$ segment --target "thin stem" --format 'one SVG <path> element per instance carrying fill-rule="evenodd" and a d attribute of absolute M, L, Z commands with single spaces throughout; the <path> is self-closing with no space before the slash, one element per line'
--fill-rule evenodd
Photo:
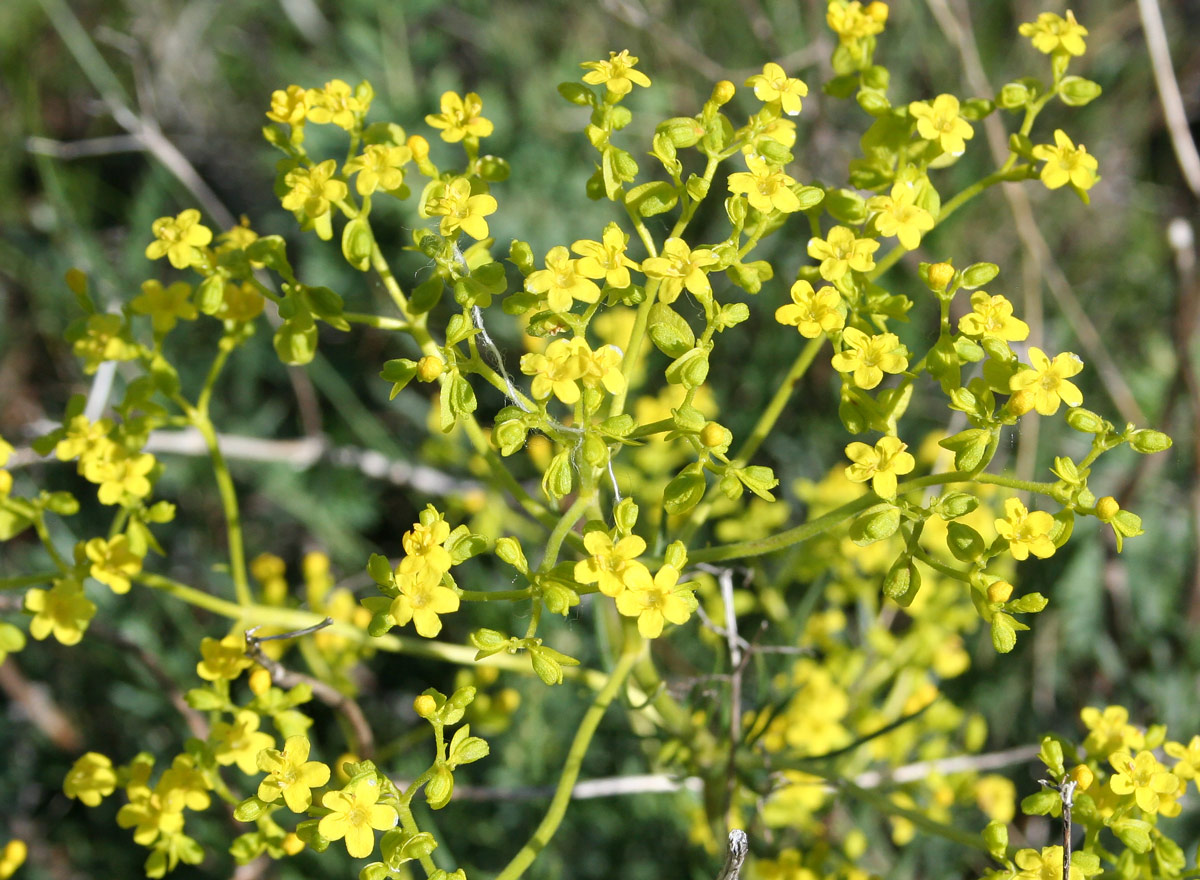
<path fill-rule="evenodd" d="M 571 793 L 579 774 L 583 760 L 600 720 L 632 669 L 642 649 L 642 640 L 627 633 L 625 647 L 607 682 L 585 714 L 576 732 L 550 805 L 542 821 L 526 844 L 497 876 L 495 880 L 516 880 L 546 846 L 560 825 L 571 799 Z"/>
<path fill-rule="evenodd" d="M 879 501 L 872 492 L 801 525 L 766 538 L 700 549 L 688 555 L 691 562 L 713 562 L 766 554 L 803 542 L 829 530 Z M 899 484 L 898 492 L 902 493 L 937 485 L 976 481 L 1044 495 L 1057 499 L 1055 483 L 1027 481 L 999 474 L 975 474 L 965 471 L 952 471 L 908 480 Z"/>
<path fill-rule="evenodd" d="M 39 584 L 51 582 L 60 576 L 61 572 L 55 571 L 50 571 L 4 578 L 0 578 L 0 590 L 18 589 Z"/>
<path fill-rule="evenodd" d="M 540 571 L 547 571 L 555 565 L 562 544 L 566 537 L 574 526 L 583 515 L 593 499 L 594 492 L 581 492 L 555 525 L 547 541 L 546 550 L 539 568 Z"/>
<path fill-rule="evenodd" d="M 253 601 L 247 573 L 239 508 L 236 491 L 228 466 L 221 451 L 215 429 L 207 414 L 197 408 L 189 411 L 191 422 L 201 434 L 208 449 L 226 522 L 227 541 L 229 548 L 231 571 L 238 603 L 242 605 L 250 605 Z"/>

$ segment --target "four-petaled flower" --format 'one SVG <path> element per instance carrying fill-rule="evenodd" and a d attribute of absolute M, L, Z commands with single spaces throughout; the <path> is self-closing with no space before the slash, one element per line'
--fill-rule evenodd
<path fill-rule="evenodd" d="M 126 326 L 122 315 L 106 313 L 90 315 L 86 322 L 84 334 L 73 343 L 73 354 L 84 359 L 83 371 L 89 375 L 94 374 L 102 362 L 112 360 L 129 360 L 135 357 L 137 348 L 125 338 Z"/>
<path fill-rule="evenodd" d="M 434 581 L 410 581 L 403 586 L 401 594 L 393 599 L 388 612 L 398 625 L 405 626 L 411 619 L 418 634 L 427 638 L 437 637 L 442 625 L 439 615 L 451 613 L 458 610 L 460 603 L 459 595 L 452 589 L 442 584 L 440 580 Z"/>
<path fill-rule="evenodd" d="M 151 279 L 141 283 L 142 294 L 131 301 L 131 307 L 135 313 L 151 316 L 154 334 L 162 335 L 172 330 L 178 320 L 194 320 L 198 314 L 195 306 L 190 300 L 192 289 L 191 285 L 181 281 L 175 282 L 164 288 L 159 281 Z"/>
<path fill-rule="evenodd" d="M 1035 21 L 1023 23 L 1019 27 L 1019 33 L 1029 38 L 1036 49 L 1046 54 L 1061 52 L 1074 56 L 1082 56 L 1086 50 L 1084 38 L 1088 33 L 1087 29 L 1077 22 L 1072 11 L 1068 10 L 1065 18 L 1053 13 L 1040 13 Z"/>
<path fill-rule="evenodd" d="M 1009 549 L 1013 557 L 1018 560 L 1026 560 L 1031 553 L 1038 558 L 1047 558 L 1053 555 L 1056 548 L 1050 536 L 1055 524 L 1054 518 L 1045 511 L 1030 512 L 1018 498 L 1008 498 L 1005 503 L 1005 518 L 995 520 L 994 526 L 997 534 L 1009 541 Z"/>
<path fill-rule="evenodd" d="M 200 223 L 201 215 L 197 209 L 186 209 L 175 217 L 162 217 L 155 220 L 150 228 L 156 239 L 146 247 L 145 256 L 153 261 L 166 255 L 173 268 L 183 269 L 200 261 L 202 257 L 200 250 L 212 241 L 212 233 L 209 228 Z"/>
<path fill-rule="evenodd" d="M 889 196 L 879 195 L 868 200 L 867 207 L 870 211 L 878 212 L 875 218 L 875 228 L 883 235 L 896 237 L 905 249 L 912 250 L 918 246 L 924 233 L 934 229 L 935 221 L 930 212 L 916 204 L 917 190 L 910 184 L 901 182 L 894 185 Z"/>
<path fill-rule="evenodd" d="M 440 137 L 447 142 L 454 143 L 462 141 L 466 137 L 482 138 L 491 135 L 493 131 L 493 123 L 482 116 L 482 100 L 477 93 L 469 92 L 463 97 L 452 91 L 442 93 L 440 104 L 442 113 L 426 115 L 425 120 L 428 125 L 441 131 Z"/>
<path fill-rule="evenodd" d="M 639 633 L 645 638 L 656 638 L 661 634 L 665 622 L 684 624 L 698 605 L 689 583 L 678 584 L 680 573 L 673 565 L 663 565 L 655 575 L 652 581 L 647 577 L 642 583 L 628 585 L 616 598 L 617 609 L 624 616 L 637 617 Z"/>
<path fill-rule="evenodd" d="M 344 199 L 348 191 L 347 184 L 335 178 L 337 164 L 335 160 L 329 159 L 311 168 L 298 167 L 285 174 L 284 183 L 290 189 L 281 200 L 283 208 L 298 213 L 302 212 L 313 225 L 319 237 L 327 241 L 332 235 L 330 204 Z"/>
<path fill-rule="evenodd" d="M 904 371 L 908 367 L 907 350 L 893 333 L 884 333 L 871 336 L 856 328 L 849 327 L 844 330 L 842 337 L 843 349 L 831 358 L 832 366 L 841 373 L 853 372 L 853 383 L 861 389 L 868 390 L 875 388 L 883 378 L 884 373 L 896 374 Z"/>
<path fill-rule="evenodd" d="M 601 592 L 610 597 L 616 597 L 627 589 L 646 589 L 651 585 L 652 579 L 646 566 L 636 558 L 646 551 L 646 541 L 635 535 L 628 535 L 615 543 L 605 531 L 597 530 L 586 533 L 583 544 L 590 556 L 576 563 L 574 570 L 574 578 L 582 584 L 597 583 Z"/>
<path fill-rule="evenodd" d="M 895 498 L 897 490 L 897 476 L 909 473 L 915 468 L 915 458 L 907 451 L 907 445 L 894 436 L 884 436 L 873 447 L 863 442 L 854 442 L 846 446 L 845 453 L 853 463 L 845 469 L 846 477 L 853 482 L 871 482 L 873 491 L 883 499 L 890 500 Z"/>
<path fill-rule="evenodd" d="M 357 173 L 355 184 L 357 192 L 364 196 L 369 195 L 380 189 L 388 192 L 397 190 L 403 185 L 404 177 L 403 166 L 412 159 L 411 149 L 403 145 L 373 144 L 367 146 L 362 154 L 345 163 L 343 170 L 346 175 Z"/>
<path fill-rule="evenodd" d="M 1063 880 L 1063 846 L 1046 846 L 1039 851 L 1032 849 L 1023 849 L 1018 851 L 1014 857 L 1015 865 L 1021 870 L 1013 876 L 1013 880 Z M 1087 875 L 1077 863 L 1073 853 L 1068 880 L 1086 880 Z"/>
<path fill-rule="evenodd" d="M 831 0 L 827 7 L 826 21 L 830 28 L 838 34 L 840 43 L 849 44 L 863 38 L 881 33 L 888 16 L 888 6 L 882 2 L 872 2 L 864 9 L 860 0 L 853 0 L 847 3 L 843 0 Z"/>
<path fill-rule="evenodd" d="M 909 114 L 917 119 L 917 132 L 921 138 L 937 142 L 945 153 L 956 154 L 965 152 L 965 140 L 971 139 L 974 133 L 970 123 L 960 116 L 960 105 L 957 98 L 949 94 L 941 94 L 932 103 L 924 102 L 912 102 L 909 106 Z"/>
<path fill-rule="evenodd" d="M 1128 710 L 1122 706 L 1116 705 L 1107 707 L 1102 711 L 1095 707 L 1086 707 L 1080 711 L 1081 720 L 1090 731 L 1082 746 L 1089 756 L 1104 757 L 1117 750 L 1133 751 L 1142 750 L 1145 741 L 1144 734 L 1128 722 Z"/>
<path fill-rule="evenodd" d="M 243 636 L 233 633 L 219 640 L 209 637 L 203 638 L 200 645 L 202 660 L 196 665 L 196 671 L 199 677 L 207 681 L 227 680 L 231 681 L 237 679 L 243 670 L 252 665 L 252 661 L 245 653 L 245 640 Z"/>
<path fill-rule="evenodd" d="M 303 124 L 308 109 L 307 90 L 297 84 L 291 84 L 284 90 L 276 90 L 271 93 L 270 109 L 265 113 L 270 120 L 283 124 L 295 126 Z"/>
<path fill-rule="evenodd" d="M 614 96 L 619 97 L 628 94 L 635 84 L 644 87 L 650 86 L 651 81 L 643 72 L 634 69 L 639 59 L 630 55 L 627 49 L 618 53 L 610 51 L 609 61 L 583 62 L 580 66 L 590 71 L 582 77 L 584 82 L 594 85 L 605 84 L 607 92 Z"/>
<path fill-rule="evenodd" d="M 109 541 L 99 537 L 88 540 L 82 547 L 82 554 L 77 549 L 77 555 L 81 555 L 92 562 L 88 573 L 96 580 L 106 584 L 117 594 L 128 593 L 131 584 L 130 578 L 141 571 L 143 563 L 142 557 L 133 552 L 125 535 L 118 535 Z"/>
<path fill-rule="evenodd" d="M 1045 145 L 1038 145 L 1033 148 L 1032 154 L 1034 158 L 1045 161 L 1040 173 L 1040 179 L 1047 188 L 1053 190 L 1061 187 L 1069 183 L 1081 190 L 1088 190 L 1096 183 L 1098 163 L 1096 158 L 1088 153 L 1082 144 L 1076 146 L 1062 129 L 1057 129 L 1055 133 L 1055 146 Z"/>
<path fill-rule="evenodd" d="M 790 292 L 792 303 L 781 306 L 775 312 L 775 320 L 782 324 L 797 327 L 800 334 L 806 338 L 815 338 L 823 332 L 829 332 L 840 329 L 844 326 L 844 318 L 841 295 L 833 287 L 825 286 L 815 292 L 809 282 L 800 279 L 792 285 Z"/>
<path fill-rule="evenodd" d="M 801 98 L 808 94 L 808 86 L 798 78 L 789 78 L 783 68 L 775 62 L 769 62 L 764 67 L 762 73 L 751 76 L 746 80 L 745 85 L 753 87 L 755 95 L 759 100 L 767 103 L 778 102 L 782 111 L 791 117 L 801 112 Z"/>
<path fill-rule="evenodd" d="M 1081 359 L 1072 352 L 1064 352 L 1051 359 L 1038 347 L 1030 347 L 1029 356 L 1032 369 L 1022 370 L 1011 377 L 1009 383 L 1013 394 L 1009 402 L 1010 409 L 1017 415 L 1022 415 L 1034 409 L 1041 415 L 1052 415 L 1057 412 L 1061 401 L 1072 407 L 1080 405 L 1083 398 L 1079 388 L 1067 380 L 1081 371 L 1083 367 Z"/>
<path fill-rule="evenodd" d="M 548 307 L 554 312 L 568 312 L 575 300 L 588 303 L 595 303 L 600 297 L 600 288 L 585 274 L 582 260 L 572 259 L 566 247 L 556 245 L 547 254 L 545 260 L 546 268 L 532 272 L 525 280 L 525 288 L 532 293 L 546 293 Z"/>
<path fill-rule="evenodd" d="M 1142 750 L 1135 757 L 1125 751 L 1114 752 L 1108 759 L 1115 772 L 1109 782 L 1111 790 L 1118 795 L 1133 795 L 1139 809 L 1152 814 L 1160 812 L 1165 805 L 1169 812 L 1172 806 L 1177 806 L 1173 798 L 1180 786 L 1179 778 L 1167 770 L 1150 751 Z"/>
<path fill-rule="evenodd" d="M 979 290 L 972 293 L 971 298 L 972 311 L 959 319 L 959 332 L 970 337 L 989 336 L 1006 341 L 1022 341 L 1028 337 L 1029 327 L 1025 322 L 1013 316 L 1013 304 L 1002 295 L 990 295 L 985 291 Z"/>
<path fill-rule="evenodd" d="M 148 846 L 154 843 L 160 835 L 169 836 L 179 833 L 184 825 L 184 818 L 179 804 L 166 802 L 159 794 L 153 793 L 147 789 L 120 808 L 117 814 L 117 824 L 123 828 L 134 828 L 133 840 L 140 845 Z"/>
<path fill-rule="evenodd" d="M 426 210 L 430 216 L 441 216 L 440 233 L 445 236 L 452 236 L 460 229 L 477 241 L 488 237 L 488 224 L 484 218 L 497 210 L 498 204 L 495 198 L 487 193 L 471 195 L 471 182 L 465 178 L 459 177 L 444 185 L 439 196 L 432 197 Z"/>
<path fill-rule="evenodd" d="M 378 781 L 373 778 L 364 778 L 342 790 L 328 792 L 323 796 L 322 805 L 333 811 L 320 819 L 318 831 L 326 840 L 335 841 L 344 838 L 350 857 L 361 858 L 368 856 L 374 848 L 374 830 L 387 830 L 394 827 L 398 821 L 397 811 L 390 805 L 378 803 L 380 789 Z"/>
<path fill-rule="evenodd" d="M 323 89 L 308 89 L 305 96 L 308 107 L 306 114 L 308 121 L 319 124 L 332 123 L 348 131 L 353 130 L 358 119 L 366 113 L 369 107 L 369 100 L 360 100 L 347 83 L 339 78 L 326 83 Z"/>
<path fill-rule="evenodd" d="M 145 498 L 150 492 L 152 487 L 148 477 L 157 462 L 151 453 L 131 454 L 120 444 L 110 442 L 97 454 L 81 459 L 79 470 L 86 480 L 98 484 L 98 498 L 102 504 L 110 505 L 122 502 L 129 496 L 136 498 Z"/>
<path fill-rule="evenodd" d="M 287 738 L 282 750 L 266 749 L 258 753 L 257 760 L 258 769 L 269 774 L 260 784 L 256 796 L 264 802 L 272 803 L 281 796 L 290 810 L 297 813 L 306 812 L 312 801 L 311 789 L 325 785 L 330 779 L 330 768 L 322 762 L 308 761 L 310 743 L 304 735 L 294 735 Z"/>
<path fill-rule="evenodd" d="M 273 735 L 258 730 L 262 717 L 256 712 L 248 710 L 237 711 L 233 722 L 219 722 L 213 725 L 209 740 L 217 763 L 223 766 L 234 764 L 245 774 L 254 775 L 257 769 L 257 757 L 260 751 L 273 748 L 275 743 Z"/>
<path fill-rule="evenodd" d="M 531 387 L 532 396 L 538 400 L 545 400 L 552 394 L 565 404 L 572 405 L 580 399 L 580 391 L 576 381 L 582 377 L 584 370 L 583 359 L 591 352 L 585 340 L 571 340 L 559 339 L 550 342 L 544 353 L 528 353 L 522 356 L 520 366 L 523 373 L 534 377 Z"/>
<path fill-rule="evenodd" d="M 660 279 L 659 300 L 666 304 L 674 302 L 684 288 L 696 295 L 711 294 L 712 288 L 704 268 L 717 262 L 717 257 L 711 250 L 701 248 L 693 251 L 683 239 L 672 237 L 666 240 L 660 256 L 647 258 L 642 261 L 642 268 L 647 277 Z"/>
<path fill-rule="evenodd" d="M 1187 745 L 1176 742 L 1168 742 L 1163 746 L 1166 754 L 1178 760 L 1171 772 L 1182 780 L 1197 780 L 1200 785 L 1200 735 L 1194 735 Z"/>
<path fill-rule="evenodd" d="M 95 752 L 88 752 L 76 760 L 64 779 L 63 790 L 68 798 L 77 799 L 89 807 L 96 807 L 103 798 L 111 794 L 115 789 L 117 778 L 111 760 L 105 755 Z"/>
<path fill-rule="evenodd" d="M 396 581 L 402 590 L 409 581 L 439 582 L 443 574 L 451 569 L 452 561 L 449 551 L 444 546 L 450 534 L 450 526 L 441 515 L 430 504 L 421 515 L 421 520 L 402 536 L 402 544 L 406 555 L 400 561 L 396 569 Z"/>
<path fill-rule="evenodd" d="M 782 213 L 790 213 L 800 209 L 800 201 L 790 187 L 797 182 L 779 168 L 772 165 L 762 158 L 751 153 L 745 157 L 749 172 L 735 172 L 728 177 L 728 189 L 735 194 L 745 194 L 751 207 L 763 213 L 769 213 L 776 210 Z"/>
<path fill-rule="evenodd" d="M 96 611 L 96 605 L 87 599 L 79 582 L 68 579 L 54 580 L 52 590 L 32 589 L 27 592 L 24 601 L 25 609 L 35 614 L 30 624 L 30 633 L 35 639 L 42 640 L 53 633 L 56 640 L 65 645 L 78 644 Z"/>
<path fill-rule="evenodd" d="M 628 237 L 615 222 L 610 222 L 604 229 L 601 242 L 590 240 L 577 240 L 571 246 L 571 250 L 582 257 L 577 261 L 577 271 L 589 278 L 604 278 L 607 284 L 619 289 L 628 287 L 631 282 L 629 269 L 640 269 L 637 263 L 625 255 Z"/>
<path fill-rule="evenodd" d="M 834 226 L 825 239 L 814 237 L 809 240 L 807 248 L 808 255 L 820 261 L 819 271 L 822 278 L 831 282 L 839 281 L 849 271 L 867 272 L 874 268 L 873 252 L 880 246 L 878 241 L 867 238 L 857 238 L 852 230 L 843 226 Z"/>
<path fill-rule="evenodd" d="M 265 298 L 252 283 L 247 281 L 240 284 L 230 282 L 224 285 L 222 301 L 216 314 L 218 318 L 228 321 L 243 322 L 252 320 L 262 313 L 265 306 Z"/>

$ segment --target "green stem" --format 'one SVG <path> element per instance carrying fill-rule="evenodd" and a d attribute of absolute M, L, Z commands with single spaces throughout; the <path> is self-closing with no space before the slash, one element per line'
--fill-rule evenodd
<path fill-rule="evenodd" d="M 71 570 L 56 548 L 46 526 L 44 511 L 38 506 L 32 517 L 32 523 L 41 542 L 55 564 L 64 575 Z"/>
<path fill-rule="evenodd" d="M 371 314 L 351 312 L 343 312 L 341 316 L 348 322 L 362 324 L 380 329 L 399 331 L 408 331 L 410 327 L 409 323 L 404 320 Z"/>
<path fill-rule="evenodd" d="M 549 842 L 557 830 L 564 816 L 587 749 L 602 717 L 632 669 L 642 649 L 642 640 L 628 636 L 623 651 L 607 682 L 585 714 L 576 732 L 549 808 L 542 821 L 526 844 L 497 876 L 495 880 L 517 880 Z"/>
<path fill-rule="evenodd" d="M 970 579 L 968 573 L 941 562 L 934 558 L 924 550 L 918 546 L 912 546 L 912 556 L 926 565 L 935 570 L 943 574 L 952 578 L 963 582 L 970 583 Z"/>
<path fill-rule="evenodd" d="M 767 554 L 810 539 L 829 530 L 879 501 L 875 493 L 869 493 L 804 524 L 766 538 L 700 549 L 689 554 L 689 562 L 714 562 Z M 975 474 L 965 471 L 953 471 L 911 479 L 899 484 L 898 494 L 937 485 L 975 481 L 1044 495 L 1057 499 L 1055 483 L 1027 481 L 999 474 Z"/>
<path fill-rule="evenodd" d="M 196 408 L 200 415 L 207 419 L 209 410 L 209 405 L 216 382 L 230 354 L 233 349 L 222 346 L 214 359 L 201 390 L 197 401 Z"/>
<path fill-rule="evenodd" d="M 420 830 L 413 816 L 409 805 L 405 803 L 399 806 L 397 810 L 401 824 L 405 831 L 412 835 L 416 835 Z M 427 877 L 433 874 L 438 869 L 429 854 L 421 855 L 419 860 Z"/>
<path fill-rule="evenodd" d="M 227 541 L 229 548 L 231 571 L 238 603 L 242 605 L 250 605 L 253 601 L 247 573 L 239 508 L 236 491 L 227 463 L 220 450 L 215 428 L 205 412 L 198 408 L 190 411 L 191 421 L 201 434 L 208 449 L 226 522 Z"/>
<path fill-rule="evenodd" d="M 849 781 L 832 774 L 826 774 L 818 770 L 813 770 L 817 775 L 821 775 L 830 781 L 840 790 L 885 814 L 908 820 L 923 831 L 943 838 L 968 848 L 989 852 L 988 846 L 981 836 L 937 821 L 917 810 L 902 807 L 880 792 L 862 788 Z"/>
<path fill-rule="evenodd" d="M 561 516 L 551 532 L 547 542 L 546 550 L 538 571 L 547 571 L 555 565 L 563 542 L 574 526 L 583 515 L 592 501 L 593 493 L 580 492 L 572 504 Z"/>
<path fill-rule="evenodd" d="M 62 572 L 52 571 L 4 578 L 0 578 L 0 590 L 18 589 L 30 586 L 51 582 L 59 577 Z"/>

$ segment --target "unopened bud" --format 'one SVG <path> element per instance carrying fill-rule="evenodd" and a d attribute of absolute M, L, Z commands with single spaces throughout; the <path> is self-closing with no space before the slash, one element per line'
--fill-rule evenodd
<path fill-rule="evenodd" d="M 1104 496 L 1096 503 L 1096 516 L 1103 522 L 1107 523 L 1113 520 L 1120 511 L 1119 503 L 1111 496 Z"/>
<path fill-rule="evenodd" d="M 261 696 L 267 693 L 270 688 L 272 683 L 272 679 L 268 670 L 261 666 L 257 666 L 250 674 L 248 678 L 250 690 L 257 696 Z"/>
<path fill-rule="evenodd" d="M 882 23 L 887 22 L 889 11 L 888 7 L 885 3 L 876 1 L 870 3 L 864 10 L 867 16 L 877 22 Z"/>
<path fill-rule="evenodd" d="M 1094 780 L 1094 772 L 1086 765 L 1081 764 L 1073 768 L 1069 774 L 1070 778 L 1075 781 L 1079 790 L 1087 790 Z"/>
<path fill-rule="evenodd" d="M 992 583 L 987 590 L 987 594 L 989 602 L 994 603 L 1001 603 L 1006 602 L 1010 599 L 1014 589 L 1011 584 L 1003 580 L 999 580 Z"/>
<path fill-rule="evenodd" d="M 710 98 L 711 102 L 719 106 L 726 104 L 733 98 L 736 90 L 735 84 L 727 80 L 722 80 L 715 84 Z"/>
<path fill-rule="evenodd" d="M 423 382 L 431 382 L 437 379 L 441 375 L 444 370 L 444 363 L 440 358 L 428 355 L 421 358 L 417 364 L 417 378 Z"/>
<path fill-rule="evenodd" d="M 428 158 L 430 146 L 427 140 L 422 135 L 411 135 L 407 141 L 407 145 L 412 153 L 414 160 L 421 162 Z"/>
<path fill-rule="evenodd" d="M 705 447 L 711 449 L 723 447 L 727 448 L 732 441 L 732 433 L 725 427 L 714 421 L 708 421 L 699 434 L 699 439 Z"/>
<path fill-rule="evenodd" d="M 944 291 L 953 279 L 955 272 L 954 266 L 947 262 L 941 262 L 930 265 L 928 272 L 928 281 L 930 288 L 936 292 L 940 292 Z"/>
<path fill-rule="evenodd" d="M 437 711 L 437 702 L 433 696 L 426 694 L 422 694 L 414 699 L 413 708 L 417 715 L 422 718 L 427 718 Z"/>
<path fill-rule="evenodd" d="M 301 838 L 294 832 L 290 832 L 286 836 L 282 844 L 282 849 L 289 855 L 296 855 L 305 848 L 305 844 Z"/>

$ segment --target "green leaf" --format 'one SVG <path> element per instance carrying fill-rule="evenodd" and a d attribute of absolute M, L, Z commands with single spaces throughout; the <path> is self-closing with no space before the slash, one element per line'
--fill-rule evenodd
<path fill-rule="evenodd" d="M 677 359 L 695 347 L 695 336 L 690 326 L 685 319 L 666 304 L 658 302 L 651 307 L 648 325 L 648 334 L 656 347 L 669 357 Z"/>
<path fill-rule="evenodd" d="M 663 504 L 665 511 L 671 515 L 679 515 L 690 510 L 702 499 L 706 489 L 706 481 L 701 464 L 695 463 L 686 467 L 675 476 L 664 489 Z"/>
<path fill-rule="evenodd" d="M 997 612 L 991 622 L 991 635 L 993 646 L 998 653 L 1010 653 L 1016 645 L 1016 621 L 1010 616 L 1002 612 Z"/>
<path fill-rule="evenodd" d="M 393 399 L 415 377 L 417 370 L 417 364 L 412 360 L 405 358 L 388 360 L 379 375 L 386 381 L 392 382 L 393 386 L 389 394 L 389 399 Z"/>
<path fill-rule="evenodd" d="M 559 83 L 557 89 L 558 93 L 569 102 L 581 106 L 594 106 L 596 98 L 593 92 L 581 83 L 570 81 Z"/>
<path fill-rule="evenodd" d="M 976 530 L 965 524 L 951 521 L 947 526 L 947 545 L 952 554 L 960 561 L 968 563 L 973 562 L 980 558 L 985 548 L 985 542 Z"/>
<path fill-rule="evenodd" d="M 973 290 L 989 283 L 999 275 L 999 268 L 996 264 L 988 263 L 976 263 L 963 270 L 961 278 L 961 287 L 968 290 Z"/>

